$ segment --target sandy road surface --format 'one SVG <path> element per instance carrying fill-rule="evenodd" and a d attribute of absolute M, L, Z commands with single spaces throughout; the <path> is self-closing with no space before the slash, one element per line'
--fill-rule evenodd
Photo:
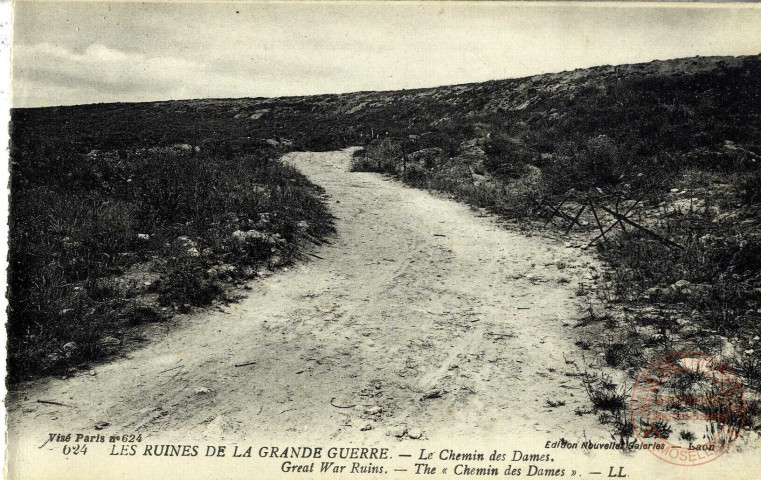
<path fill-rule="evenodd" d="M 607 437 L 593 415 L 576 416 L 573 410 L 590 406 L 570 361 L 579 360 L 569 332 L 580 302 L 574 295 L 575 273 L 582 270 L 578 253 L 546 240 L 511 233 L 465 206 L 402 185 L 375 174 L 348 172 L 351 150 L 340 152 L 290 154 L 285 158 L 326 190 L 337 220 L 337 237 L 313 252 L 322 257 L 253 283 L 249 297 L 223 311 L 207 310 L 186 318 L 169 329 L 157 328 L 149 345 L 127 356 L 70 379 L 48 379 L 29 384 L 9 397 L 11 442 L 20 431 L 27 438 L 43 438 L 47 431 L 92 431 L 99 422 L 109 423 L 102 433 L 141 432 L 151 438 L 188 438 L 233 441 L 244 438 L 361 441 L 371 444 L 387 440 L 416 441 L 411 436 L 435 441 L 456 436 L 487 439 L 495 435 L 550 432 L 549 438 Z M 57 401 L 68 406 L 37 403 L 41 399 Z M 549 407 L 547 400 L 566 402 L 563 406 Z M 561 270 L 554 264 L 562 259 L 569 267 Z"/>

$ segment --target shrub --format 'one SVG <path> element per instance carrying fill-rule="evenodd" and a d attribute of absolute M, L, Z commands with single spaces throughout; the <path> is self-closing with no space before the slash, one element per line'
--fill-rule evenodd
<path fill-rule="evenodd" d="M 379 140 L 375 140 L 369 143 L 364 149 L 364 157 L 354 157 L 354 162 L 353 169 L 356 171 L 372 171 L 380 173 L 385 173 L 396 174 L 401 172 L 402 168 L 403 157 L 405 153 L 401 143 L 388 138 L 384 138 Z"/>
<path fill-rule="evenodd" d="M 595 408 L 618 413 L 623 410 L 626 404 L 625 402 L 627 395 L 626 387 L 620 387 L 605 377 L 600 378 L 585 378 L 584 385 L 590 399 Z"/>
<path fill-rule="evenodd" d="M 739 176 L 736 190 L 737 190 L 739 199 L 744 205 L 749 206 L 756 205 L 761 203 L 761 171 L 757 170 L 756 171 L 748 172 Z"/>
<path fill-rule="evenodd" d="M 495 134 L 486 140 L 484 147 L 484 152 L 488 155 L 483 165 L 488 171 L 499 178 L 506 179 L 517 179 L 528 173 L 528 166 L 534 163 L 534 155 L 526 148 L 521 145 L 519 141 L 504 134 Z"/>
<path fill-rule="evenodd" d="M 140 296 L 151 292 L 158 293 L 160 305 L 170 312 L 188 305 L 204 306 L 223 293 L 224 281 L 208 273 L 214 265 L 227 264 L 229 281 L 244 277 L 243 268 L 265 265 L 275 256 L 284 264 L 298 254 L 298 244 L 304 237 L 320 238 L 332 231 L 332 219 L 316 188 L 295 170 L 275 160 L 276 152 L 266 145 L 242 143 L 216 151 L 213 143 L 204 142 L 204 149 L 136 148 L 87 154 L 65 149 L 54 156 L 45 140 L 36 147 L 30 144 L 13 150 L 8 327 L 10 378 L 16 380 L 101 357 L 109 352 L 100 340 L 132 324 L 166 318 L 155 306 L 141 304 Z M 130 292 L 118 287 L 121 273 L 136 268 L 159 276 L 158 281 Z M 263 238 L 278 238 L 276 242 L 262 241 L 237 242 L 232 235 L 236 230 L 262 232 Z"/>

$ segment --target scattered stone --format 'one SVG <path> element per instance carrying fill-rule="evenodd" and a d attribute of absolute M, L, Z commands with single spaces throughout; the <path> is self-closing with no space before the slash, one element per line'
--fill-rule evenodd
<path fill-rule="evenodd" d="M 200 253 L 197 247 L 197 243 L 186 236 L 179 236 L 174 242 L 179 245 L 186 250 L 187 255 L 194 257 L 200 256 Z"/>
<path fill-rule="evenodd" d="M 193 150 L 192 146 L 186 143 L 178 143 L 171 146 L 175 150 L 184 151 L 188 151 L 188 152 Z"/>
<path fill-rule="evenodd" d="M 147 241 L 150 239 L 150 235 L 148 234 L 139 233 L 138 232 L 137 237 L 140 240 Z"/>
<path fill-rule="evenodd" d="M 232 233 L 232 236 L 237 240 L 244 243 L 250 240 L 266 240 L 267 235 L 257 230 L 253 229 L 247 231 L 237 230 Z"/>
<path fill-rule="evenodd" d="M 682 336 L 686 338 L 698 335 L 703 331 L 693 323 L 686 323 L 682 328 L 681 332 Z"/>
<path fill-rule="evenodd" d="M 194 393 L 198 395 L 207 395 L 213 392 L 212 391 L 212 390 L 206 387 L 199 387 L 194 390 Z"/>
<path fill-rule="evenodd" d="M 679 317 L 675 319 L 676 324 L 681 327 L 683 327 L 688 325 L 692 322 L 689 319 L 681 317 Z"/>
<path fill-rule="evenodd" d="M 414 439 L 418 439 L 422 437 L 422 433 L 421 429 L 417 428 L 413 428 L 413 429 L 408 430 L 407 435 L 409 438 Z"/>
<path fill-rule="evenodd" d="M 372 407 L 368 407 L 365 409 L 365 413 L 369 415 L 378 415 L 383 412 L 383 411 L 382 407 L 378 406 L 370 406 Z"/>
<path fill-rule="evenodd" d="M 720 337 L 721 341 L 720 355 L 722 359 L 729 360 L 733 360 L 738 358 L 738 356 L 735 348 L 726 338 Z"/>
<path fill-rule="evenodd" d="M 650 297 L 665 296 L 671 294 L 671 289 L 664 287 L 653 287 L 645 290 L 645 295 Z M 646 309 L 650 308 L 652 312 L 655 310 L 654 307 L 646 307 Z"/>
<path fill-rule="evenodd" d="M 249 118 L 252 120 L 257 120 L 262 118 L 266 113 L 270 111 L 270 109 L 259 109 L 261 110 L 256 110 Z"/>
<path fill-rule="evenodd" d="M 94 425 L 94 429 L 97 430 L 102 430 L 110 426 L 110 423 L 108 422 L 100 421 L 102 422 L 98 422 Z"/>
<path fill-rule="evenodd" d="M 679 289 L 681 289 L 689 287 L 691 284 L 692 283 L 688 281 L 683 279 L 674 283 L 675 286 Z"/>
<path fill-rule="evenodd" d="M 206 425 L 201 435 L 202 438 L 212 439 L 224 439 L 226 435 L 236 430 L 236 426 L 230 419 L 223 415 L 219 415 Z"/>
<path fill-rule="evenodd" d="M 426 393 L 422 396 L 422 400 L 440 398 L 442 395 L 441 391 L 437 389 L 435 389 Z"/>
<path fill-rule="evenodd" d="M 690 288 L 691 284 L 689 281 L 684 280 L 680 280 L 669 286 L 672 291 L 686 295 L 692 294 L 692 289 Z"/>
<path fill-rule="evenodd" d="M 107 336 L 100 340 L 100 344 L 106 346 L 115 346 L 120 345 L 121 341 L 120 340 L 116 338 L 111 336 Z"/>
<path fill-rule="evenodd" d="M 78 349 L 79 348 L 77 343 L 72 341 L 73 342 L 68 342 L 63 345 L 63 351 L 67 353 L 68 354 L 72 353 Z"/>
<path fill-rule="evenodd" d="M 372 430 L 373 427 L 369 424 L 367 424 L 360 428 L 360 431 L 368 431 Z"/>
<path fill-rule="evenodd" d="M 398 427 L 394 428 L 389 431 L 390 435 L 391 435 L 397 438 L 402 438 L 407 433 L 407 429 L 404 427 Z"/>

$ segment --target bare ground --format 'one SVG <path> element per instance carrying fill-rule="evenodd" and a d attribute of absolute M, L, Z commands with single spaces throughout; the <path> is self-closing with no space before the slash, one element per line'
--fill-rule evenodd
<path fill-rule="evenodd" d="M 312 251 L 318 258 L 251 284 L 253 291 L 244 300 L 221 311 L 210 309 L 172 322 L 172 329 L 154 328 L 149 344 L 120 359 L 67 379 L 47 379 L 23 385 L 9 396 L 9 438 L 45 438 L 48 431 L 92 432 L 99 423 L 105 433 L 141 432 L 150 438 L 205 438 L 211 441 L 250 438 L 364 441 L 373 444 L 390 438 L 439 440 L 455 436 L 487 439 L 496 435 L 547 432 L 547 438 L 610 438 L 593 414 L 578 416 L 573 411 L 590 407 L 573 362 L 582 365 L 571 331 L 581 302 L 574 294 L 575 276 L 585 274 L 588 260 L 557 243 L 508 231 L 489 217 L 476 215 L 470 208 L 370 173 L 348 173 L 352 151 L 290 154 L 285 158 L 327 191 L 339 234 L 331 242 Z M 562 406 L 548 407 L 547 400 L 565 402 Z"/>

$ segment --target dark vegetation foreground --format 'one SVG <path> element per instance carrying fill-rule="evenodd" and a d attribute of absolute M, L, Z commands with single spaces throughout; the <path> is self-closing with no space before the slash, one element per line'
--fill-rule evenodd
<path fill-rule="evenodd" d="M 578 343 L 604 366 L 637 371 L 650 359 L 678 348 L 693 348 L 721 356 L 737 370 L 748 388 L 757 389 L 761 380 L 761 288 L 761 213 L 761 58 L 691 58 L 617 67 L 607 66 L 527 78 L 420 90 L 270 99 L 201 100 L 15 110 L 13 116 L 9 345 L 11 378 L 17 379 L 104 355 L 111 351 L 125 325 L 161 319 L 223 295 L 225 284 L 255 276 L 258 267 L 286 263 L 298 252 L 299 240 L 319 238 L 330 231 L 330 217 L 314 186 L 276 159 L 288 149 L 327 150 L 362 144 L 354 168 L 389 173 L 414 186 L 445 191 L 476 206 L 485 207 L 533 231 L 552 219 L 544 202 L 574 212 L 591 199 L 622 212 L 632 208 L 631 218 L 651 231 L 616 228 L 595 244 L 608 265 L 595 282 L 580 282 L 577 293 L 588 296 L 590 308 L 582 322 L 593 334 Z M 620 419 L 625 389 L 606 380 L 589 386 L 594 405 L 614 419 L 623 436 L 628 428 Z M 586 209 L 570 234 L 593 238 L 598 224 Z M 611 224 L 615 218 L 601 211 L 601 222 Z"/>
<path fill-rule="evenodd" d="M 77 145 L 78 138 L 53 138 L 33 124 L 14 124 L 12 199 L 9 341 L 9 378 L 18 379 L 97 359 L 120 348 L 127 326 L 159 321 L 224 298 L 230 286 L 258 276 L 261 269 L 286 265 L 294 259 L 305 241 L 317 242 L 332 230 L 332 217 L 319 197 L 320 189 L 307 181 L 298 171 L 277 161 L 280 151 L 263 141 L 234 144 L 204 142 L 200 150 L 183 143 L 164 147 L 110 146 L 106 139 L 93 150 L 90 145 Z"/>

